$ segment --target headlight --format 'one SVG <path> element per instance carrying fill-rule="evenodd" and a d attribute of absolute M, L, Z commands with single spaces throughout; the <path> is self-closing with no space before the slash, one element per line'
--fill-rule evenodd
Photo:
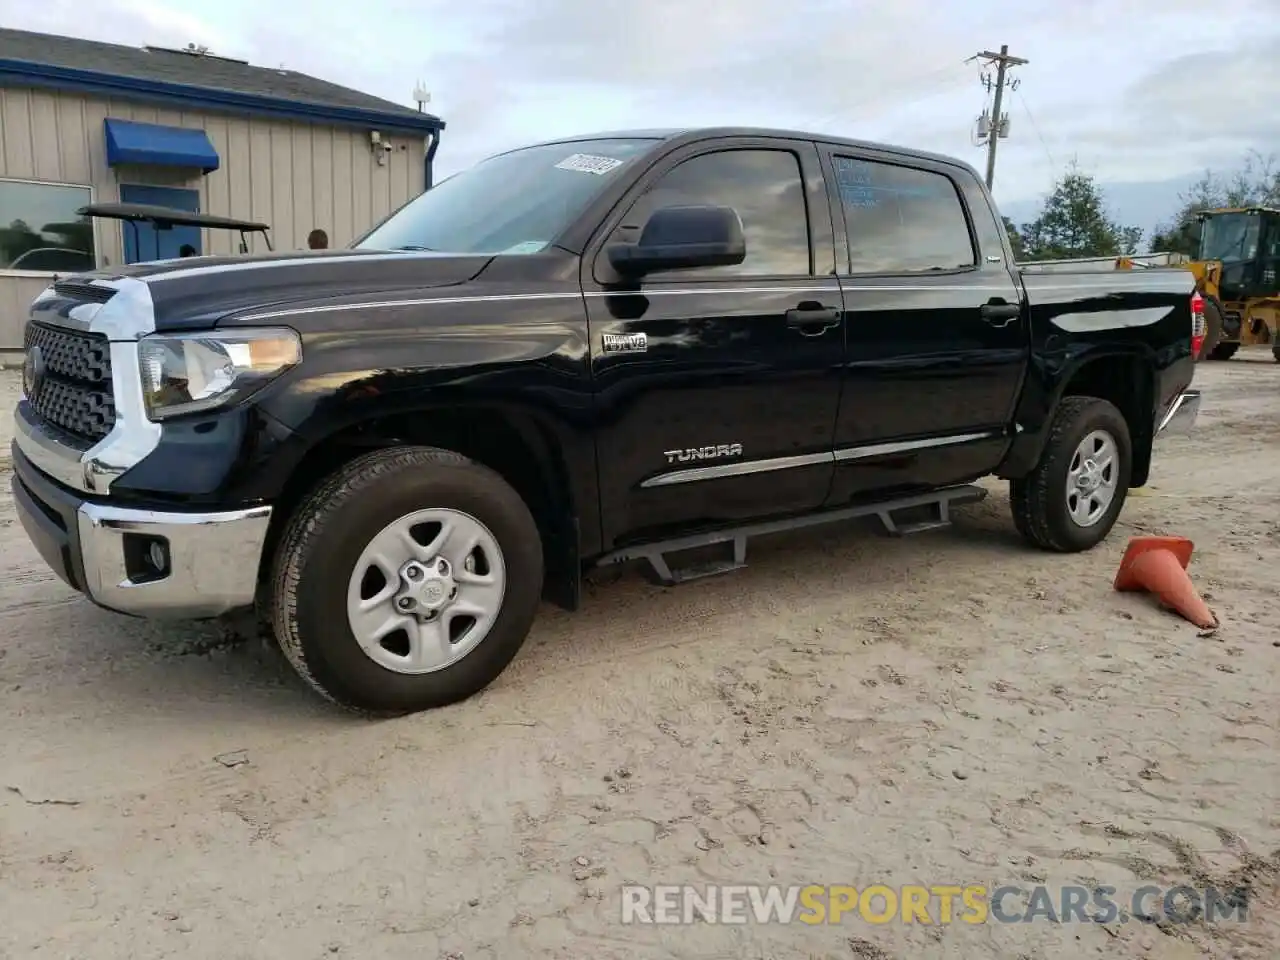
<path fill-rule="evenodd" d="M 301 347 L 298 335 L 292 330 L 282 329 L 234 329 L 186 335 L 152 335 L 139 340 L 139 356 L 143 393 L 149 419 L 158 420 L 228 405 L 250 394 L 300 361 Z"/>

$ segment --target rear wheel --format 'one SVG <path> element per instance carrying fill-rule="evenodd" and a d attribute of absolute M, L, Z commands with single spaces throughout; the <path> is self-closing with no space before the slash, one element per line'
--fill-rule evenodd
<path fill-rule="evenodd" d="M 285 654 L 299 674 L 325 696 L 346 707 L 382 715 L 411 712 L 462 700 L 485 687 L 502 672 L 521 646 L 532 624 L 542 589 L 543 559 L 537 526 L 521 497 L 496 472 L 454 453 L 433 448 L 409 447 L 378 451 L 352 461 L 317 488 L 292 518 L 277 555 L 271 609 L 274 631 Z"/>
<path fill-rule="evenodd" d="M 1214 299 L 1205 297 L 1203 309 L 1206 327 L 1206 335 L 1198 359 L 1225 359 L 1217 356 L 1215 351 L 1219 349 L 1224 330 L 1224 318 L 1220 307 Z"/>
<path fill-rule="evenodd" d="M 1235 354 L 1239 348 L 1239 342 L 1230 342 L 1226 343 L 1220 343 L 1216 345 L 1209 357 L 1214 360 L 1225 361 L 1231 359 Z"/>
<path fill-rule="evenodd" d="M 1010 481 L 1010 498 L 1016 527 L 1025 539 L 1038 547 L 1057 552 L 1076 552 L 1090 549 L 1106 538 L 1114 525 L 1127 497 L 1132 467 L 1132 447 L 1128 425 L 1119 410 L 1108 401 L 1089 397 L 1067 397 L 1058 405 L 1040 461 L 1028 476 Z"/>

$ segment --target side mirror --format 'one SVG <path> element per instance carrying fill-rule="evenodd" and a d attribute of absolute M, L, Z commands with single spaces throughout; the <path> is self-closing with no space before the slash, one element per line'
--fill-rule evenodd
<path fill-rule="evenodd" d="M 621 275 L 631 277 L 667 270 L 741 264 L 746 257 L 746 245 L 741 221 L 734 208 L 718 206 L 669 206 L 654 211 L 645 225 L 637 244 L 612 244 L 608 249 L 609 264 Z"/>

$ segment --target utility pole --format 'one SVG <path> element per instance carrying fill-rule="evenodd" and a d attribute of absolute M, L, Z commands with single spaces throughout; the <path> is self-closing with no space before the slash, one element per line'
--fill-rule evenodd
<path fill-rule="evenodd" d="M 999 52 L 983 51 L 975 55 L 975 59 L 979 59 L 989 64 L 994 62 L 997 66 L 996 77 L 993 83 L 988 76 L 983 78 L 988 90 L 994 88 L 994 95 L 990 128 L 987 141 L 988 152 L 986 170 L 986 184 L 990 190 L 993 184 L 998 141 L 1002 135 L 1007 135 L 1007 118 L 1001 114 L 1003 94 L 1007 79 L 1008 67 L 1028 64 L 1028 60 L 1010 55 L 1008 51 L 1008 45 L 1002 45 Z"/>

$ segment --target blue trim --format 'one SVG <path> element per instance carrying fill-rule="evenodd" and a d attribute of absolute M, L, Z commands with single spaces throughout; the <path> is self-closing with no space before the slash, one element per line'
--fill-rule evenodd
<path fill-rule="evenodd" d="M 128 164 L 198 168 L 206 174 L 218 169 L 220 160 L 217 153 L 204 130 L 175 127 L 106 118 L 104 124 L 107 160 L 109 166 Z"/>
<path fill-rule="evenodd" d="M 378 129 L 382 132 L 422 134 L 440 131 L 446 126 L 443 120 L 428 114 L 415 112 L 393 113 L 370 109 L 314 104 L 247 93 L 206 88 L 192 85 L 150 80 L 0 58 L 0 86 L 22 86 L 64 90 L 119 99 L 140 100 L 192 110 L 204 110 L 257 115 L 313 124 L 320 123 Z"/>

